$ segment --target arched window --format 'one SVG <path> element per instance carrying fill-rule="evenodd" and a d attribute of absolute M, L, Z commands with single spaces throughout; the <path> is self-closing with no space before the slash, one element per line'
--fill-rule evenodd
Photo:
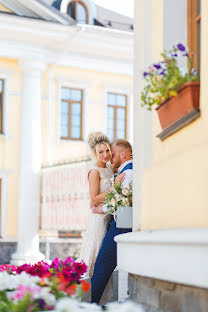
<path fill-rule="evenodd" d="M 75 1 L 71 1 L 68 6 L 67 11 L 68 14 L 79 23 L 84 24 L 88 24 L 88 11 L 86 5 L 80 0 L 73 0 Z"/>

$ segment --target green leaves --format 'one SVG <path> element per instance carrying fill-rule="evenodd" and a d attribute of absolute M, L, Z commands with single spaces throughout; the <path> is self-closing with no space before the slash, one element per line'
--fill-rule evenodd
<path fill-rule="evenodd" d="M 0 291 L 0 312 L 26 312 L 30 310 L 29 309 L 30 304 L 31 306 L 31 297 L 29 293 L 25 295 L 24 299 L 16 303 L 9 300 L 8 299 L 6 293 L 6 291 Z M 35 311 L 35 309 L 33 309 L 29 311 L 32 311 Z"/>
<path fill-rule="evenodd" d="M 148 68 L 148 71 L 146 70 L 143 75 L 145 80 L 145 85 L 141 94 L 141 106 L 146 106 L 148 110 L 151 110 L 153 105 L 161 105 L 164 101 L 173 96 L 176 96 L 178 91 L 185 83 L 198 80 L 197 75 L 193 68 L 192 59 L 188 55 L 184 46 L 180 44 L 178 44 L 177 47 L 173 46 L 174 47 L 170 50 L 161 54 L 162 60 L 161 62 L 154 64 Z M 187 61 L 187 72 L 185 73 L 181 70 L 178 61 L 178 56 L 186 57 Z M 180 48 L 183 46 L 183 50 Z"/>

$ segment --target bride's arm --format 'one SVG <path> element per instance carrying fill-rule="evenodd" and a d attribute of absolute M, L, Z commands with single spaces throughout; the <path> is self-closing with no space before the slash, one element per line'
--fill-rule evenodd
<path fill-rule="evenodd" d="M 89 189 L 90 193 L 91 203 L 93 206 L 97 206 L 104 203 L 106 195 L 109 190 L 113 189 L 113 187 L 110 187 L 106 192 L 102 193 L 100 193 L 100 175 L 98 171 L 96 170 L 91 170 L 89 173 L 88 180 L 89 178 Z M 124 180 L 126 174 L 124 173 L 120 174 L 122 175 L 117 176 L 115 183 L 118 184 Z"/>
<path fill-rule="evenodd" d="M 101 193 L 100 195 L 100 175 L 98 171 L 96 170 L 91 170 L 88 177 L 89 179 L 89 188 L 91 201 L 92 205 L 97 206 L 103 203 L 104 203 L 105 199 L 106 193 Z"/>

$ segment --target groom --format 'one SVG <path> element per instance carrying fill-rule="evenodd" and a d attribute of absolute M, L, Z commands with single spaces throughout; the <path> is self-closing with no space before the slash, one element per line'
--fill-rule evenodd
<path fill-rule="evenodd" d="M 94 272 L 91 281 L 91 291 L 92 301 L 98 304 L 101 298 L 102 294 L 109 279 L 117 264 L 117 246 L 114 240 L 115 236 L 120 234 L 125 233 L 132 231 L 131 229 L 122 229 L 116 228 L 116 224 L 113 219 L 110 224 L 109 228 L 104 238 L 102 245 L 95 263 Z M 122 139 L 119 139 L 114 141 L 111 145 L 112 157 L 111 163 L 113 168 L 118 170 L 118 174 L 125 172 L 125 177 L 122 183 L 122 186 L 127 186 L 131 183 L 133 179 L 132 152 L 132 148 L 130 143 L 126 140 Z M 106 213 L 108 210 L 107 205 L 101 205 L 96 207 L 94 205 L 92 208 L 92 213 Z"/>

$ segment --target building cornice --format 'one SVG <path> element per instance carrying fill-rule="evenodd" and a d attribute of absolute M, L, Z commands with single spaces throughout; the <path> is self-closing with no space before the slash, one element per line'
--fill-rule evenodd
<path fill-rule="evenodd" d="M 66 66 L 78 67 L 82 68 L 82 63 L 85 68 L 95 70 L 102 70 L 111 72 L 110 67 L 115 72 L 123 73 L 133 75 L 133 34 L 122 31 L 111 30 L 101 27 L 86 25 L 79 25 L 69 26 L 43 21 L 25 18 L 17 16 L 12 16 L 8 14 L 2 14 L 0 17 L 0 37 L 1 43 L 0 52 L 0 56 L 13 58 L 17 59 L 26 57 L 37 58 L 43 60 L 45 59 L 48 63 L 54 63 Z M 111 67 L 115 65 L 115 70 Z"/>

